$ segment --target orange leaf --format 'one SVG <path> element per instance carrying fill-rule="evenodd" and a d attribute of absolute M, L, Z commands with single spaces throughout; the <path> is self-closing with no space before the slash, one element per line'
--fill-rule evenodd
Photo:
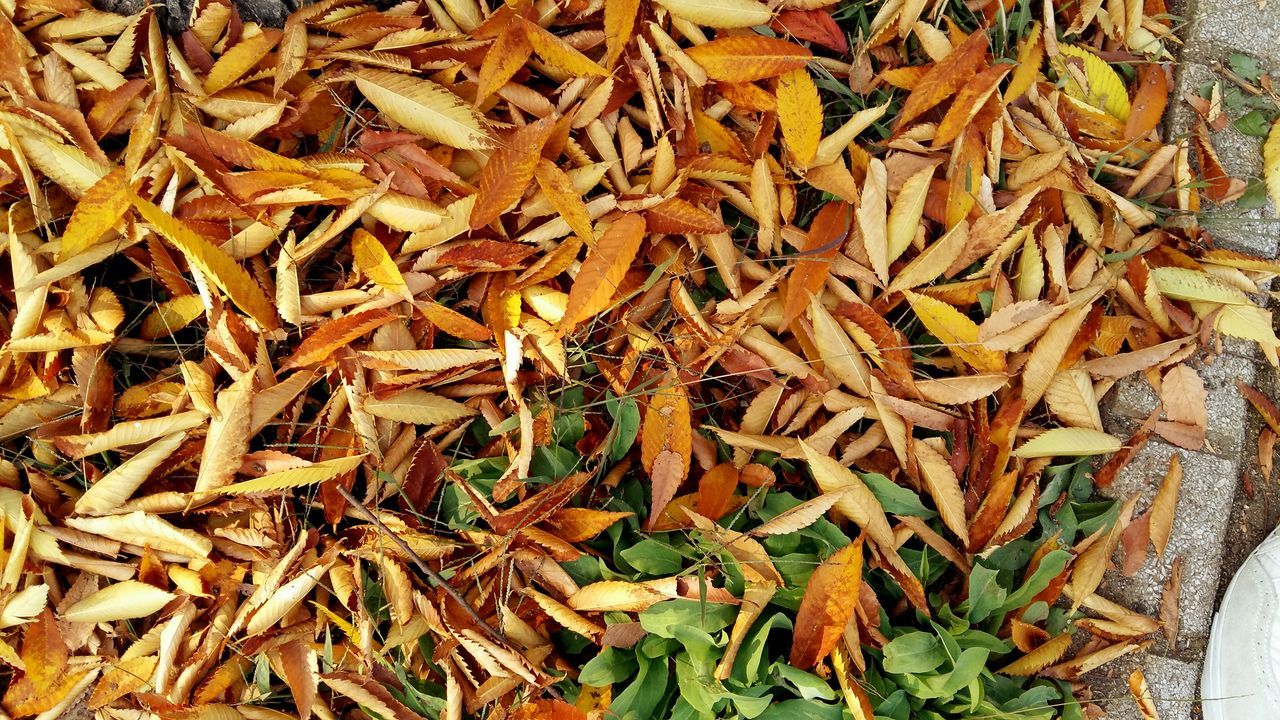
<path fill-rule="evenodd" d="M 692 447 L 691 409 L 687 391 L 673 371 L 663 377 L 658 388 L 651 397 L 642 422 L 641 455 L 642 465 L 653 481 L 653 499 L 647 525 L 651 527 L 662 515 L 663 510 L 689 472 Z"/>
<path fill-rule="evenodd" d="M 981 29 L 975 31 L 962 43 L 931 69 L 914 87 L 904 104 L 895 127 L 899 129 L 945 100 L 970 81 L 983 65 L 988 45 L 986 32 Z"/>
<path fill-rule="evenodd" d="M 840 249 L 848 235 L 852 221 L 852 205 L 840 202 L 830 202 L 823 206 L 814 218 L 808 231 L 806 245 L 792 272 L 787 284 L 781 328 L 785 330 L 809 305 L 811 296 L 822 288 L 830 272 L 831 260 Z"/>
<path fill-rule="evenodd" d="M 999 83 L 1013 66 L 1006 63 L 999 63 L 988 68 L 970 79 L 959 92 L 954 102 L 937 128 L 932 146 L 936 148 L 943 146 L 954 140 L 971 121 L 995 91 Z"/>
<path fill-rule="evenodd" d="M 1163 118 L 1169 95 L 1167 75 L 1164 66 L 1156 64 L 1140 64 L 1138 70 L 1139 74 L 1138 85 L 1125 125 L 1124 136 L 1125 140 L 1134 140 L 1145 136 L 1157 127 Z"/>
<path fill-rule="evenodd" d="M 562 170 L 549 160 L 541 159 L 537 164 L 534 172 L 537 183 L 551 205 L 560 215 L 570 227 L 584 242 L 590 242 L 593 238 L 591 217 L 581 195 L 573 185 L 572 179 Z"/>
<path fill-rule="evenodd" d="M 730 508 L 734 492 L 738 484 L 739 470 L 731 463 L 719 463 L 703 474 L 698 483 L 698 499 L 696 507 L 698 514 L 717 521 Z"/>
<path fill-rule="evenodd" d="M 646 213 L 646 227 L 649 232 L 676 234 L 712 234 L 726 231 L 726 227 L 716 216 L 686 200 L 677 197 L 669 199 L 649 209 Z"/>
<path fill-rule="evenodd" d="M 493 153 L 481 171 L 478 196 L 469 218 L 470 229 L 474 230 L 484 227 L 496 220 L 514 203 L 521 197 L 531 181 L 543 147 L 555 126 L 553 118 L 544 118 L 518 129 L 510 135 L 503 147 Z"/>
<path fill-rule="evenodd" d="M 483 101 L 505 85 L 526 63 L 530 56 L 533 48 L 522 26 L 516 23 L 512 23 L 505 26 L 502 31 L 494 40 L 481 63 L 477 85 L 477 101 Z"/>
<path fill-rule="evenodd" d="M 558 327 L 560 335 L 569 332 L 583 319 L 593 316 L 608 307 L 637 254 L 645 234 L 645 221 L 638 215 L 625 213 L 606 230 L 583 262 L 570 291 L 564 316 Z"/>
<path fill-rule="evenodd" d="M 863 536 L 856 540 L 826 559 L 812 574 L 807 584 L 795 622 L 795 632 L 788 663 L 799 668 L 811 668 L 830 653 L 839 641 L 857 606 L 862 578 L 863 552 Z"/>
<path fill-rule="evenodd" d="M 510 715 L 511 720 L 586 720 L 586 715 L 582 710 L 561 700 L 546 699 L 532 700 L 521 705 Z"/>
<path fill-rule="evenodd" d="M 604 9 L 604 27 L 606 47 L 606 52 L 603 64 L 606 67 L 612 67 L 621 55 L 624 48 L 632 36 L 632 32 L 639 8 L 640 0 L 605 0 Z"/>
<path fill-rule="evenodd" d="M 687 49 L 686 54 L 705 70 L 711 79 L 726 82 L 749 82 L 777 76 L 792 70 L 803 68 L 812 57 L 812 53 L 804 47 L 782 40 L 755 35 L 741 35 L 718 39 Z"/>
<path fill-rule="evenodd" d="M 303 367 L 327 360 L 334 352 L 383 325 L 397 318 L 396 314 L 386 309 L 371 309 L 323 322 L 301 342 L 295 352 L 279 366 L 282 371 Z"/>

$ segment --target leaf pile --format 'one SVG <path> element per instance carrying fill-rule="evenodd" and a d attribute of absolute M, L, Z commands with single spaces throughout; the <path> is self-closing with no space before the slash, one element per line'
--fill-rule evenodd
<path fill-rule="evenodd" d="M 1239 188 L 1216 179 L 1207 133 L 1166 143 L 1158 127 L 1168 100 L 1170 25 L 1162 2 L 833 3 L 822 0 L 570 0 L 566 2 L 423 0 L 379 8 L 353 0 L 324 0 L 296 11 L 279 30 L 245 22 L 224 0 L 199 0 L 185 34 L 165 36 L 154 13 L 112 16 L 75 1 L 20 2 L 0 19 L 0 182 L 9 193 L 0 363 L 1 661 L 12 670 L 1 704 L 10 717 L 56 718 L 82 696 L 102 718 L 501 718 L 1082 717 L 1098 710 L 1076 699 L 1082 674 L 1147 645 L 1161 625 L 1095 594 L 1117 548 L 1138 559 L 1167 542 L 1181 469 L 1149 509 L 1091 500 L 1153 433 L 1192 449 L 1205 443 L 1204 387 L 1185 361 L 1227 336 L 1255 342 L 1277 363 L 1272 317 L 1253 300 L 1278 263 L 1216 248 L 1194 221 L 1203 201 L 1224 202 Z M 1164 409 L 1127 440 L 1105 433 L 1097 404 L 1114 382 L 1140 372 L 1161 390 Z"/>

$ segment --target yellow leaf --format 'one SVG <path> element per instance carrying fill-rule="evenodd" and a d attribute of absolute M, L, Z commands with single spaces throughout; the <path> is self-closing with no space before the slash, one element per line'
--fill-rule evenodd
<path fill-rule="evenodd" d="M 1080 83 L 1075 73 L 1068 69 L 1069 60 L 1060 56 L 1052 59 L 1054 67 L 1065 81 L 1064 88 L 1067 95 L 1087 102 L 1095 107 L 1103 110 L 1120 120 L 1127 120 L 1130 112 L 1130 101 L 1124 81 L 1108 63 L 1092 52 L 1081 47 L 1063 44 L 1059 46 L 1060 55 L 1079 60 L 1083 65 L 1083 74 L 1087 88 Z"/>
<path fill-rule="evenodd" d="M 1030 458 L 1066 456 L 1070 457 L 1107 454 L 1121 450 L 1122 444 L 1120 439 L 1107 433 L 1089 428 L 1057 428 L 1042 433 L 1024 443 L 1013 453 L 1015 457 Z"/>
<path fill-rule="evenodd" d="M 241 309 L 266 330 L 278 327 L 275 309 L 261 288 L 251 275 L 224 251 L 196 233 L 183 223 L 141 197 L 133 194 L 131 201 L 142 217 L 163 237 L 181 251 L 191 265 L 205 275 Z"/>
<path fill-rule="evenodd" d="M 206 76 L 204 87 L 205 93 L 211 95 L 229 87 L 241 78 L 269 53 L 281 36 L 279 30 L 267 29 L 251 37 L 245 37 L 221 55 Z"/>
<path fill-rule="evenodd" d="M 455 348 L 441 348 L 414 350 L 360 351 L 361 362 L 367 367 L 378 369 L 400 369 L 424 372 L 438 372 L 498 360 L 501 356 L 494 350 Z"/>
<path fill-rule="evenodd" d="M 927 441 L 916 440 L 913 446 L 922 477 L 945 526 L 960 539 L 962 547 L 969 545 L 968 522 L 966 517 L 964 496 L 960 487 L 959 480 L 950 463 L 949 458 Z"/>
<path fill-rule="evenodd" d="M 673 15 L 696 24 L 714 28 L 744 28 L 768 24 L 773 14 L 767 5 L 757 0 L 657 0 L 658 4 L 665 8 Z"/>
<path fill-rule="evenodd" d="M 76 255 L 96 242 L 119 222 L 129 206 L 131 191 L 126 181 L 125 170 L 117 167 L 96 183 L 80 198 L 73 212 L 62 237 L 58 255 L 60 260 Z"/>
<path fill-rule="evenodd" d="M 979 326 L 951 305 L 931 297 L 906 291 L 904 295 L 915 312 L 929 332 L 958 357 L 980 372 L 1002 372 L 1005 368 L 1004 354 L 984 348 L 978 341 Z"/>
<path fill-rule="evenodd" d="M 1030 676 L 1051 665 L 1061 658 L 1071 646 L 1072 638 L 1069 633 L 1064 633 L 1044 643 L 1031 652 L 999 670 L 1000 674 L 1016 676 Z"/>
<path fill-rule="evenodd" d="M 896 546 L 893 540 L 893 534 L 882 506 L 877 498 L 861 479 L 847 467 L 831 457 L 817 452 L 806 443 L 801 443 L 801 447 L 814 479 L 824 493 L 841 492 L 835 506 L 838 511 L 867 532 L 872 541 L 887 551 L 892 551 Z"/>
<path fill-rule="evenodd" d="M 583 587 L 568 598 L 568 606 L 574 610 L 604 612 L 608 611 L 639 612 L 665 599 L 661 593 L 645 585 L 623 581 L 601 581 Z"/>
<path fill-rule="evenodd" d="M 122 463 L 98 480 L 75 503 L 76 512 L 82 514 L 106 513 L 126 502 L 158 466 L 175 452 L 185 438 L 185 432 L 175 432 L 157 441 Z"/>
<path fill-rule="evenodd" d="M 1263 148 L 1264 166 L 1263 175 L 1267 189 L 1273 204 L 1276 208 L 1277 217 L 1280 217 L 1280 118 L 1272 125 Z"/>
<path fill-rule="evenodd" d="M 934 171 L 934 166 L 930 165 L 911 176 L 903 183 L 890 210 L 887 222 L 888 260 L 891 264 L 903 254 L 915 238 L 920 224 Z M 899 278 L 895 277 L 895 284 L 899 283 Z"/>
<path fill-rule="evenodd" d="M 639 10 L 640 0 L 605 0 L 604 7 L 604 27 L 606 47 L 606 52 L 603 65 L 610 69 L 617 61 L 626 45 L 631 39 L 635 21 Z"/>
<path fill-rule="evenodd" d="M 352 71 L 358 88 L 373 105 L 390 118 L 406 128 L 432 140 L 461 149 L 482 149 L 492 144 L 488 135 L 482 128 L 481 119 L 473 109 L 447 89 L 431 81 L 387 71 L 364 68 Z"/>
<path fill-rule="evenodd" d="M 354 232 L 351 243 L 355 261 L 360 270 L 375 284 L 388 293 L 401 295 L 412 301 L 412 297 L 402 274 L 383 244 L 369 232 L 361 228 Z"/>
<path fill-rule="evenodd" d="M 1161 267 L 1150 270 L 1151 278 L 1161 293 L 1168 297 L 1181 300 L 1238 305 L 1253 305 L 1246 294 L 1238 289 L 1203 271 L 1177 267 Z"/>
<path fill-rule="evenodd" d="M 177 527 L 157 516 L 140 511 L 126 514 L 99 517 L 67 518 L 66 524 L 75 529 L 124 543 L 153 548 L 158 551 L 174 554 L 189 558 L 206 558 L 212 550 L 212 540 L 192 530 Z"/>
<path fill-rule="evenodd" d="M 521 17 L 518 22 L 523 28 L 528 41 L 534 52 L 550 65 L 574 77 L 608 77 L 608 71 L 560 38 L 547 31 L 540 26 Z"/>
<path fill-rule="evenodd" d="M 823 111 L 817 88 L 806 68 L 798 68 L 779 76 L 776 90 L 778 121 L 784 138 L 793 160 L 801 169 L 808 168 L 816 153 L 821 139 L 823 120 Z"/>
<path fill-rule="evenodd" d="M 340 476 L 357 468 L 363 461 L 365 455 L 358 455 L 313 463 L 304 467 L 291 469 L 265 475 L 258 478 L 229 485 L 216 490 L 222 494 L 236 494 L 259 493 L 306 486 L 324 482 Z"/>
<path fill-rule="evenodd" d="M 449 422 L 476 414 L 474 409 L 450 399 L 421 390 L 406 391 L 385 400 L 369 399 L 364 402 L 364 410 L 377 417 L 408 423 L 426 425 L 435 425 Z"/>
<path fill-rule="evenodd" d="M 72 622 L 95 623 L 147 617 L 160 609 L 176 596 L 170 593 L 143 582 L 128 580 L 111 585 L 77 602 L 61 614 L 62 619 Z"/>

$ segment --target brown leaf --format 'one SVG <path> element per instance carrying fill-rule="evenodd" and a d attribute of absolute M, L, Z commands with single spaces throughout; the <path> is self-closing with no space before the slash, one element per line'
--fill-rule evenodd
<path fill-rule="evenodd" d="M 1153 501 L 1149 511 L 1150 521 L 1150 540 L 1158 556 L 1163 557 L 1171 535 L 1183 477 L 1183 473 L 1179 454 L 1174 453 L 1170 459 L 1169 468 Z"/>
<path fill-rule="evenodd" d="M 1170 649 L 1176 649 L 1180 625 L 1181 588 L 1182 581 L 1183 556 L 1176 556 L 1172 563 L 1169 577 L 1162 590 L 1159 615 L 1166 641 Z"/>

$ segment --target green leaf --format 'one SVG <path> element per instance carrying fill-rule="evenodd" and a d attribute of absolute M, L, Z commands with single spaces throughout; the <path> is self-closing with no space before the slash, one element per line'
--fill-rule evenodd
<path fill-rule="evenodd" d="M 1260 60 L 1240 53 L 1231 53 L 1228 58 L 1228 63 L 1232 71 L 1253 84 L 1259 82 L 1263 69 Z"/>
<path fill-rule="evenodd" d="M 610 685 L 620 682 L 635 673 L 638 667 L 638 663 L 634 653 L 628 650 L 611 647 L 605 649 L 582 668 L 579 678 L 580 683 L 597 687 Z"/>
<path fill-rule="evenodd" d="M 886 513 L 897 515 L 908 515 L 929 519 L 937 517 L 937 513 L 925 507 L 916 493 L 895 483 L 886 477 L 876 473 L 859 473 L 859 476 L 872 492 L 883 507 Z"/>
<path fill-rule="evenodd" d="M 966 616 L 970 622 L 980 622 L 987 619 L 995 611 L 1005 603 L 1007 594 L 1005 589 L 999 585 L 998 579 L 999 571 L 975 563 L 968 580 L 968 594 L 969 610 Z"/>
<path fill-rule="evenodd" d="M 669 678 L 668 659 L 664 657 L 659 659 L 646 659 L 639 662 L 639 673 L 636 680 L 615 696 L 610 706 L 610 714 L 622 718 L 630 716 L 637 718 L 650 718 L 655 716 L 655 711 L 665 695 Z"/>
<path fill-rule="evenodd" d="M 637 570 L 647 575 L 656 576 L 667 576 L 681 571 L 683 557 L 668 545 L 652 538 L 648 538 L 620 551 L 620 555 L 629 564 Z"/>
<path fill-rule="evenodd" d="M 788 700 L 774 704 L 756 718 L 756 720 L 842 720 L 844 709 L 839 705 L 829 705 L 806 700 Z"/>
<path fill-rule="evenodd" d="M 1243 115 L 1234 122 L 1235 127 L 1243 134 L 1250 136 L 1263 138 L 1267 136 L 1271 126 L 1269 114 L 1260 109 L 1254 109 Z"/>
<path fill-rule="evenodd" d="M 832 700 L 836 698 L 836 692 L 827 681 L 811 673 L 782 662 L 776 662 L 774 666 L 774 670 L 783 682 L 793 688 L 800 697 L 806 700 L 820 699 L 825 700 Z"/>
<path fill-rule="evenodd" d="M 940 642 L 936 636 L 928 632 L 913 631 L 896 638 L 884 646 L 884 667 L 887 672 L 898 674 L 911 673 L 915 674 L 926 673 L 936 669 L 946 661 L 946 655 Z"/>
<path fill-rule="evenodd" d="M 619 399 L 611 395 L 605 404 L 614 421 L 609 449 L 609 457 L 612 462 L 619 462 L 633 446 L 637 437 L 641 421 L 641 415 L 637 403 L 633 398 L 627 397 Z"/>
<path fill-rule="evenodd" d="M 650 633 L 660 637 L 677 638 L 676 630 L 681 627 L 694 627 L 708 634 L 724 629 L 733 623 L 738 611 L 737 606 L 715 603 L 701 603 L 695 600 L 675 599 L 655 604 L 639 614 L 640 625 Z"/>
<path fill-rule="evenodd" d="M 712 668 L 701 667 L 695 663 L 688 653 L 682 653 L 677 656 L 675 665 L 677 682 L 680 692 L 680 697 L 698 712 L 705 715 L 711 714 L 720 694 L 718 684 L 712 675 Z"/>
<path fill-rule="evenodd" d="M 1007 612 L 1025 605 L 1034 597 L 1042 591 L 1062 572 L 1071 556 L 1070 551 L 1063 549 L 1058 549 L 1049 553 L 1042 558 L 1035 571 L 1018 590 L 1009 594 L 1000 611 Z"/>

